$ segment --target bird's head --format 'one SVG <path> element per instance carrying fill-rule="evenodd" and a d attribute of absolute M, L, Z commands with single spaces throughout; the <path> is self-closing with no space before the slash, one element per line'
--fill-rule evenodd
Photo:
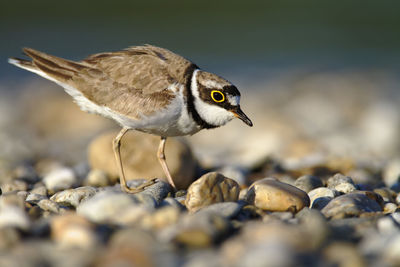
<path fill-rule="evenodd" d="M 210 125 L 216 127 L 222 126 L 234 118 L 237 117 L 250 127 L 253 125 L 251 121 L 240 108 L 240 93 L 236 87 L 226 80 L 214 74 L 200 70 L 196 70 L 193 75 L 191 83 L 191 88 L 194 99 L 194 107 L 201 118 L 203 120 Z"/>

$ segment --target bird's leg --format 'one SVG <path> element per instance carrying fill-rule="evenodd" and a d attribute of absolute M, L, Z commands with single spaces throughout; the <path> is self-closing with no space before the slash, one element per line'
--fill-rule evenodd
<path fill-rule="evenodd" d="M 121 142 L 122 137 L 128 132 L 129 128 L 122 128 L 121 130 L 113 141 L 113 148 L 115 157 L 119 172 L 121 189 L 126 192 L 129 193 L 137 193 L 143 191 L 145 187 L 149 186 L 155 183 L 155 179 L 150 180 L 144 183 L 138 187 L 132 188 L 128 187 L 126 181 L 122 163 L 121 154 L 120 152 Z"/>
<path fill-rule="evenodd" d="M 166 158 L 164 152 L 166 140 L 166 137 L 161 137 L 161 139 L 158 150 L 157 155 L 159 161 L 165 174 L 167 177 L 169 183 L 174 189 L 176 188 L 174 182 L 172 178 L 168 167 L 166 162 Z"/>

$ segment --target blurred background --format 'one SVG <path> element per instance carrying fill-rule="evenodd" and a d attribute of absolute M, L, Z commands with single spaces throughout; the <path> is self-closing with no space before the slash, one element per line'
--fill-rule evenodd
<path fill-rule="evenodd" d="M 357 163 L 377 164 L 398 157 L 400 150 L 400 116 L 399 112 L 400 94 L 400 3 L 396 1 L 154 1 L 36 1 L 20 0 L 0 2 L 0 161 L 3 167 L 25 160 L 32 160 L 39 157 L 54 157 L 68 164 L 74 164 L 86 159 L 86 147 L 96 134 L 118 127 L 108 120 L 81 112 L 61 88 L 33 74 L 6 63 L 9 56 L 21 57 L 21 48 L 27 46 L 62 57 L 78 60 L 97 52 L 110 51 L 147 43 L 167 48 L 191 60 L 204 69 L 221 75 L 238 86 L 242 93 L 242 108 L 254 122 L 255 127 L 249 128 L 238 120 L 214 131 L 204 131 L 188 139 L 196 155 L 204 166 L 236 165 L 254 167 L 272 157 L 278 159 L 289 168 L 324 162 L 333 158 L 348 159 Z"/>

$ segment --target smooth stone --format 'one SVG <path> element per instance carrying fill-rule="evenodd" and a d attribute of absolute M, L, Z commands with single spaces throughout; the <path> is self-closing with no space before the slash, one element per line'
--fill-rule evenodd
<path fill-rule="evenodd" d="M 73 247 L 86 249 L 95 246 L 99 241 L 94 231 L 94 225 L 85 218 L 74 213 L 70 213 L 60 216 L 56 216 L 51 219 L 51 237 L 56 243 L 62 247 Z"/>
<path fill-rule="evenodd" d="M 385 202 L 395 202 L 395 199 L 397 194 L 393 191 L 387 188 L 377 188 L 372 191 L 378 194 L 382 197 Z"/>
<path fill-rule="evenodd" d="M 400 233 L 398 232 L 394 234 L 386 246 L 384 251 L 382 257 L 388 265 L 389 266 L 399 266 L 400 258 Z"/>
<path fill-rule="evenodd" d="M 384 213 L 394 213 L 397 209 L 398 207 L 399 206 L 393 203 L 386 203 L 384 206 L 384 210 L 383 208 Z"/>
<path fill-rule="evenodd" d="M 334 242 L 325 247 L 322 253 L 324 260 L 328 266 L 345 266 L 360 267 L 367 266 L 365 261 L 355 245 L 350 243 L 338 242 Z"/>
<path fill-rule="evenodd" d="M 198 213 L 214 213 L 227 219 L 231 219 L 238 215 L 241 209 L 244 205 L 244 203 L 238 204 L 240 203 L 234 202 L 220 202 L 222 203 L 218 203 L 212 204 L 203 208 L 198 211 Z"/>
<path fill-rule="evenodd" d="M 160 239 L 168 242 L 172 241 L 182 246 L 194 248 L 206 248 L 218 242 L 229 233 L 231 226 L 228 220 L 214 213 L 203 213 L 190 214 L 186 214 L 179 220 L 177 224 L 171 226 L 160 233 Z"/>
<path fill-rule="evenodd" d="M 324 215 L 320 211 L 313 209 L 305 208 L 296 214 L 296 216 L 299 220 L 299 226 L 307 233 L 309 237 L 307 240 L 308 244 L 314 249 L 320 248 L 326 241 L 330 237 L 331 232 L 330 228 Z"/>
<path fill-rule="evenodd" d="M 335 198 L 338 194 L 338 192 L 334 190 L 324 187 L 321 187 L 314 189 L 309 192 L 308 193 L 311 203 L 312 206 L 313 204 L 313 203 L 316 199 L 326 197 L 331 199 Z"/>
<path fill-rule="evenodd" d="M 391 217 L 389 216 L 384 216 L 386 217 L 379 218 L 377 221 L 377 228 L 380 233 L 383 234 L 391 235 L 397 232 L 400 232 L 400 225 L 398 225 L 396 221 Z"/>
<path fill-rule="evenodd" d="M 334 198 L 331 197 L 321 197 L 317 198 L 312 202 L 311 207 L 312 209 L 321 210 Z"/>
<path fill-rule="evenodd" d="M 383 170 L 383 175 L 382 173 L 384 184 L 385 182 L 386 186 L 390 187 L 397 182 L 399 182 L 400 180 L 400 158 L 397 158 L 392 160 L 387 163 Z"/>
<path fill-rule="evenodd" d="M 194 212 L 204 207 L 215 203 L 222 202 L 237 201 L 239 193 L 239 185 L 235 181 L 220 174 L 215 172 L 211 172 L 204 175 L 190 185 L 189 189 L 188 187 L 185 203 L 187 208 L 190 212 Z"/>
<path fill-rule="evenodd" d="M 24 230 L 28 230 L 30 226 L 30 221 L 25 211 L 16 206 L 12 205 L 8 205 L 6 206 L 2 206 L 0 210 L 0 228 L 13 227 L 18 228 Z"/>
<path fill-rule="evenodd" d="M 43 195 L 39 194 L 31 193 L 29 193 L 25 200 L 26 202 L 33 203 L 38 203 L 40 200 L 47 199 L 47 197 Z"/>
<path fill-rule="evenodd" d="M 143 195 L 148 195 L 155 199 L 158 205 L 167 197 L 169 193 L 172 193 L 172 187 L 166 182 L 159 180 L 154 184 L 145 188 L 145 190 L 139 193 L 135 194 L 135 196 L 139 198 Z M 130 184 L 128 181 L 128 186 L 130 186 Z"/>
<path fill-rule="evenodd" d="M 107 174 L 107 173 L 102 170 L 97 169 L 94 169 L 90 170 L 86 178 L 85 183 L 87 185 L 97 187 L 102 187 L 107 186 L 112 184 L 112 182 Z"/>
<path fill-rule="evenodd" d="M 142 219 L 140 223 L 142 227 L 146 229 L 150 229 L 159 230 L 171 225 L 173 225 L 177 223 L 180 217 L 180 209 L 177 208 L 173 206 L 168 206 L 157 209 L 155 212 L 146 214 Z"/>
<path fill-rule="evenodd" d="M 223 257 L 223 261 L 228 266 L 265 266 L 268 262 L 267 266 L 302 266 L 299 261 L 295 262 L 296 258 L 295 251 L 303 251 L 311 248 L 310 243 L 303 240 L 309 240 L 308 234 L 296 225 L 292 225 L 276 221 L 268 222 L 252 221 L 243 225 L 239 234 L 229 239 L 223 243 L 221 251 Z M 291 263 L 288 265 L 285 263 Z"/>
<path fill-rule="evenodd" d="M 125 175 L 128 180 L 132 180 L 139 177 L 149 179 L 157 177 L 166 177 L 158 161 L 156 153 L 160 142 L 160 137 L 135 131 L 129 131 L 122 140 L 121 151 Z M 181 139 L 177 138 L 169 138 L 166 144 L 165 152 L 168 165 L 171 174 L 178 189 L 184 189 L 188 187 L 193 180 L 195 173 L 196 165 L 196 161 L 189 146 Z M 119 132 L 110 132 L 101 135 L 94 139 L 89 146 L 88 152 L 89 161 L 92 168 L 104 171 L 112 180 L 116 181 L 119 176 L 118 168 L 115 162 L 114 153 L 111 144 Z"/>
<path fill-rule="evenodd" d="M 400 225 L 400 211 L 395 211 L 397 212 L 392 213 L 390 216 L 395 220 L 398 225 Z"/>
<path fill-rule="evenodd" d="M 17 192 L 14 191 L 12 192 L 3 193 L 0 197 L 0 210 L 2 207 L 9 206 L 15 206 L 21 209 L 21 210 L 25 209 L 25 199 L 26 197 L 17 193 Z"/>
<path fill-rule="evenodd" d="M 349 183 L 354 185 L 354 182 L 351 177 L 343 175 L 343 174 L 338 173 L 328 179 L 327 182 L 327 187 L 331 189 L 336 189 L 334 188 L 340 184 L 345 183 Z"/>
<path fill-rule="evenodd" d="M 30 192 L 30 193 L 35 194 L 46 196 L 47 196 L 47 190 L 44 184 L 42 183 L 37 183 L 37 185 L 36 183 L 34 187 Z"/>
<path fill-rule="evenodd" d="M 26 191 L 28 188 L 28 184 L 24 181 L 16 179 L 1 184 L 1 190 L 3 193 L 15 191 Z"/>
<path fill-rule="evenodd" d="M 328 218 L 332 218 L 336 219 L 341 218 L 358 216 L 363 213 L 370 212 L 378 212 L 383 211 L 381 207 L 377 202 L 370 198 L 366 195 L 361 193 L 351 193 L 344 195 L 340 196 L 332 200 L 323 208 L 321 212 Z"/>
<path fill-rule="evenodd" d="M 229 165 L 225 166 L 214 171 L 217 172 L 236 181 L 239 185 L 239 186 L 243 186 L 246 185 L 247 180 L 246 178 L 248 171 L 242 168 L 237 166 L 236 166 Z"/>
<path fill-rule="evenodd" d="M 317 177 L 312 175 L 305 175 L 296 179 L 296 180 L 293 185 L 307 193 L 316 188 L 324 186 L 320 178 Z"/>
<path fill-rule="evenodd" d="M 171 206 L 173 206 L 179 209 L 180 210 L 186 210 L 186 207 L 180 202 L 176 199 L 171 197 L 166 197 L 160 205 L 160 207 Z"/>
<path fill-rule="evenodd" d="M 49 211 L 54 213 L 58 213 L 60 212 L 60 208 L 58 204 L 55 202 L 51 200 L 47 199 L 41 199 L 37 204 L 41 209 L 45 211 Z"/>
<path fill-rule="evenodd" d="M 246 197 L 248 202 L 263 210 L 272 211 L 289 211 L 296 212 L 300 211 L 304 207 L 308 207 L 310 203 L 310 200 L 306 192 L 303 191 L 294 186 L 280 182 L 272 178 L 264 178 L 264 179 L 254 182 L 250 187 Z"/>
<path fill-rule="evenodd" d="M 353 184 L 344 182 L 339 184 L 334 187 L 335 190 L 344 194 L 350 193 L 356 191 L 357 189 L 355 185 Z"/>
<path fill-rule="evenodd" d="M 151 233 L 137 228 L 127 228 L 115 232 L 111 237 L 108 243 L 108 248 L 103 253 L 97 254 L 96 259 L 91 266 L 101 267 L 122 266 L 141 266 L 145 267 L 158 266 L 168 266 L 166 267 L 179 266 L 175 263 L 171 265 L 166 260 L 163 262 L 158 262 L 162 254 L 161 250 L 157 251 L 157 253 L 152 254 L 152 250 L 157 249 L 157 245 L 156 241 Z"/>
<path fill-rule="evenodd" d="M 83 186 L 85 187 L 80 187 L 73 189 L 69 189 L 58 192 L 53 195 L 50 199 L 51 200 L 62 205 L 72 206 L 76 208 L 77 207 L 78 207 L 81 202 L 86 200 L 95 195 L 97 191 L 96 188 L 89 186 Z"/>
<path fill-rule="evenodd" d="M 124 193 L 120 193 L 109 191 L 103 191 L 98 193 L 91 198 L 83 202 L 78 206 L 76 210 L 78 214 L 83 216 L 94 222 L 101 223 L 114 222 L 119 219 L 118 217 L 128 212 L 128 209 L 139 204 L 139 201 L 132 195 Z"/>
<path fill-rule="evenodd" d="M 20 234 L 17 229 L 16 229 L 12 227 L 3 227 L 5 228 L 0 228 L 0 251 L 1 251 L 12 248 L 20 242 L 21 237 Z"/>
<path fill-rule="evenodd" d="M 68 189 L 72 187 L 76 184 L 77 184 L 78 180 L 75 174 L 71 168 L 68 168 L 64 167 L 62 168 L 54 169 L 49 172 L 43 179 L 43 181 L 47 189 L 53 192 L 56 192 L 62 190 Z"/>

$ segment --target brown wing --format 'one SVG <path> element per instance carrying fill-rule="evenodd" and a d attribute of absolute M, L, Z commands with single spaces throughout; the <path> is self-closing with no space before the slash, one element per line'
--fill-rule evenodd
<path fill-rule="evenodd" d="M 167 87 L 172 83 L 184 83 L 183 74 L 186 68 L 192 64 L 185 59 L 165 49 L 152 46 L 140 46 L 117 52 L 95 54 L 80 62 L 74 62 L 59 58 L 31 49 L 24 49 L 25 53 L 33 59 L 33 64 L 49 76 L 61 82 L 69 85 L 82 92 L 84 96 L 96 104 L 108 107 L 114 111 L 137 119 L 139 114 L 149 115 L 166 105 L 174 98 L 174 94 Z M 140 113 L 138 111 L 140 106 Z"/>

